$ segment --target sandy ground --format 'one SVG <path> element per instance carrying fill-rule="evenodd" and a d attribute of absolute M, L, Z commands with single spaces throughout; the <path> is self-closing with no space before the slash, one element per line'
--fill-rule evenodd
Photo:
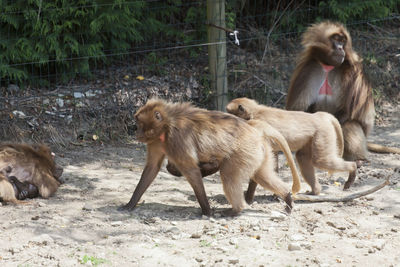
<path fill-rule="evenodd" d="M 128 202 L 141 174 L 145 161 L 145 148 L 141 143 L 123 146 L 71 147 L 62 152 L 57 161 L 64 167 L 65 182 L 51 199 L 32 199 L 30 205 L 3 205 L 0 209 L 0 266 L 77 266 L 81 265 L 124 266 L 362 266 L 400 266 L 400 155 L 370 154 L 371 162 L 360 168 L 357 180 L 349 192 L 343 192 L 341 184 L 347 177 L 347 173 L 339 173 L 330 178 L 324 171 L 317 173 L 323 187 L 323 195 L 340 196 L 368 189 L 382 182 L 387 176 L 391 176 L 391 184 L 373 194 L 345 203 L 311 203 L 297 202 L 291 216 L 280 213 L 285 209 L 283 203 L 271 196 L 270 192 L 257 188 L 256 202 L 247 208 L 238 218 L 222 218 L 219 211 L 230 207 L 225 198 L 218 175 L 207 177 L 204 181 L 210 203 L 217 213 L 211 218 L 201 216 L 199 206 L 191 188 L 184 178 L 173 177 L 167 173 L 164 167 L 142 198 L 139 206 L 133 212 L 119 212 L 116 208 Z M 387 121 L 374 130 L 370 140 L 393 146 L 400 146 L 400 107 L 389 107 Z M 280 177 L 291 184 L 290 173 L 281 154 L 280 159 Z M 302 193 L 309 189 L 306 183 L 302 183 Z"/>

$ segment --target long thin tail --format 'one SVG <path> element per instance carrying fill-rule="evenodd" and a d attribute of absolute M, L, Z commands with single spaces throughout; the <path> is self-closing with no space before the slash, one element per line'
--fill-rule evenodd
<path fill-rule="evenodd" d="M 291 170 L 293 179 L 292 192 L 293 195 L 300 191 L 301 188 L 299 172 L 298 171 L 288 144 L 286 140 L 280 132 L 266 122 L 262 121 L 261 121 L 252 120 L 248 123 L 252 125 L 259 123 L 263 125 L 262 126 L 263 132 L 266 137 L 271 138 L 274 142 L 278 144 L 282 151 L 285 155 L 287 159 L 289 166 Z M 258 127 L 256 128 L 260 128 L 262 127 Z"/>
<path fill-rule="evenodd" d="M 373 143 L 368 143 L 367 146 L 368 150 L 372 152 L 379 153 L 391 153 L 400 154 L 400 148 L 394 147 L 388 147 L 381 145 Z"/>
<path fill-rule="evenodd" d="M 344 141 L 343 132 L 339 122 L 335 117 L 331 116 L 331 121 L 335 129 L 337 140 L 337 145 L 340 158 L 341 157 L 343 157 L 344 149 Z"/>

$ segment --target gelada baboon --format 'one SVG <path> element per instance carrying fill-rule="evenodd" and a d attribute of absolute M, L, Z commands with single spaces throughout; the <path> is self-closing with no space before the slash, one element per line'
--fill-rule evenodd
<path fill-rule="evenodd" d="M 372 89 L 363 72 L 362 60 L 353 49 L 350 34 L 342 24 L 327 21 L 312 25 L 302 36 L 303 51 L 300 53 L 298 62 L 291 79 L 287 97 L 286 109 L 311 112 L 324 111 L 331 113 L 338 119 L 343 129 L 344 141 L 344 159 L 357 162 L 360 166 L 362 160 L 367 160 L 367 138 L 373 127 L 375 114 Z M 400 153 L 400 148 L 388 148 L 380 145 L 369 143 L 368 149 L 375 152 Z"/>
<path fill-rule="evenodd" d="M 296 158 L 305 181 L 311 186 L 312 194 L 319 195 L 321 187 L 315 176 L 314 167 L 332 172 L 343 171 L 349 172 L 349 178 L 345 185 L 345 189 L 349 188 L 355 179 L 357 166 L 355 162 L 344 161 L 342 158 L 343 148 L 343 140 L 342 131 L 339 123 L 335 117 L 328 113 L 324 112 L 319 112 L 311 114 L 305 112 L 295 111 L 290 111 L 264 106 L 251 99 L 245 98 L 238 98 L 231 101 L 226 107 L 227 112 L 247 120 L 255 119 L 265 121 L 281 133 L 289 145 L 290 149 L 296 153 Z M 249 185 L 246 198 L 251 199 L 255 189 L 255 185 Z M 281 150 L 276 146 L 272 148 L 275 151 Z"/>
<path fill-rule="evenodd" d="M 137 124 L 137 139 L 147 144 L 147 161 L 139 182 L 129 202 L 119 209 L 132 210 L 137 204 L 143 194 L 156 177 L 165 157 L 183 174 L 193 189 L 204 215 L 211 215 L 211 211 L 204 187 L 198 162 L 210 162 L 216 160 L 220 168 L 220 174 L 225 194 L 233 208 L 224 215 L 235 216 L 244 208 L 244 198 L 241 184 L 243 179 L 251 179 L 285 200 L 288 206 L 287 211 L 292 208 L 292 200 L 290 191 L 287 185 L 278 178 L 271 167 L 273 160 L 268 142 L 264 132 L 255 127 L 250 126 L 246 121 L 232 115 L 218 111 L 210 111 L 194 107 L 189 103 L 171 103 L 156 99 L 151 99 L 135 113 Z"/>
<path fill-rule="evenodd" d="M 54 155 L 46 145 L 11 144 L 0 144 L 0 172 L 2 175 L 0 183 L 0 198 L 6 201 L 15 202 L 27 198 L 33 198 L 39 196 L 46 198 L 54 194 L 61 182 L 61 177 L 63 169 L 54 162 Z M 14 197 L 9 196 L 12 192 Z"/>

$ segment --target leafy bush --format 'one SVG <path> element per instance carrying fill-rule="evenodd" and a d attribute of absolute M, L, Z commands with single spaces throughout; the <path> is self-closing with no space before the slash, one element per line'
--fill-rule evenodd
<path fill-rule="evenodd" d="M 132 42 L 141 42 L 144 38 L 139 30 L 141 25 L 140 20 L 145 4 L 141 1 L 127 1 L 123 0 L 107 1 L 81 0 L 20 0 L 14 1 L 0 0 L 1 11 L 0 18 L 0 78 L 22 83 L 28 78 L 33 79 L 37 82 L 46 83 L 42 78 L 48 78 L 57 73 L 62 73 L 64 80 L 78 74 L 90 74 L 90 63 L 107 61 L 107 51 L 111 51 L 115 54 L 124 52 L 130 47 Z"/>
<path fill-rule="evenodd" d="M 371 20 L 378 19 L 386 17 L 390 15 L 394 12 L 398 12 L 399 0 L 354 0 L 350 1 L 346 0 L 331 0 L 329 1 L 320 1 L 319 4 L 320 14 L 324 14 L 330 17 L 345 23 L 352 21 L 367 20 Z M 318 19 L 320 20 L 327 17 L 325 16 L 319 16 Z"/>

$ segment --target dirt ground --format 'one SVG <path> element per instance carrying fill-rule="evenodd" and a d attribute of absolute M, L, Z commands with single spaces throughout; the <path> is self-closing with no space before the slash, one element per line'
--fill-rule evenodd
<path fill-rule="evenodd" d="M 184 178 L 173 177 L 163 168 L 154 182 L 143 196 L 138 207 L 133 212 L 120 212 L 116 208 L 128 202 L 141 174 L 145 161 L 145 146 L 134 142 L 123 146 L 70 146 L 59 154 L 58 161 L 64 168 L 63 176 L 66 181 L 51 199 L 32 199 L 30 205 L 3 205 L 0 209 L 0 266 L 77 266 L 81 265 L 124 266 L 356 266 L 400 266 L 400 155 L 370 154 L 370 162 L 360 168 L 356 182 L 350 191 L 343 192 L 341 188 L 347 173 L 339 173 L 330 178 L 324 171 L 318 173 L 325 195 L 340 196 L 368 189 L 380 183 L 387 177 L 391 177 L 391 184 L 374 193 L 350 202 L 328 203 L 311 203 L 297 202 L 291 215 L 287 216 L 282 213 L 284 205 L 261 187 L 257 189 L 255 202 L 237 218 L 222 218 L 219 211 L 230 207 L 224 196 L 219 176 L 215 175 L 203 179 L 211 206 L 215 209 L 215 216 L 208 218 L 200 215 L 200 209 L 191 188 Z M 386 106 L 387 114 L 369 139 L 382 144 L 400 146 L 400 106 Z M 280 160 L 280 177 L 291 184 L 291 176 L 282 154 Z M 309 189 L 306 183 L 302 183 L 302 193 Z"/>

